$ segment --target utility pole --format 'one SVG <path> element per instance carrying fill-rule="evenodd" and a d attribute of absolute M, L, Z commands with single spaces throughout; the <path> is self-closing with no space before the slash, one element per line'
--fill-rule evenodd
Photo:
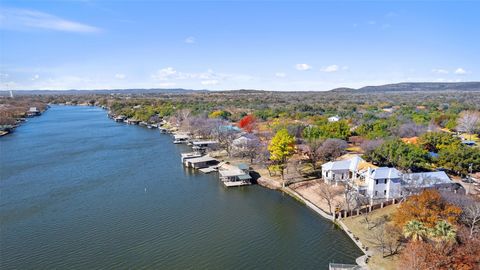
<path fill-rule="evenodd" d="M 468 187 L 467 194 L 470 194 L 470 187 L 471 189 L 472 181 L 471 176 L 473 167 L 473 163 L 470 163 L 469 166 L 469 175 L 467 175 L 467 178 L 466 176 L 468 183 L 467 181 Z"/>

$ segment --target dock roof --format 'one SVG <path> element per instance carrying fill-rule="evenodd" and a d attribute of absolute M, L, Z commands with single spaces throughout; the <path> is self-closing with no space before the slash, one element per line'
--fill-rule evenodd
<path fill-rule="evenodd" d="M 204 156 L 202 157 L 194 158 L 186 160 L 188 161 L 186 162 L 193 163 L 200 163 L 212 161 L 216 161 L 216 159 L 212 157 L 208 156 Z"/>

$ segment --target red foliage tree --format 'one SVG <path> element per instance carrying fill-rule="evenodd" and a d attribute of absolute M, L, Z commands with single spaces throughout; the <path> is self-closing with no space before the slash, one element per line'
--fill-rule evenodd
<path fill-rule="evenodd" d="M 256 120 L 254 116 L 252 115 L 246 115 L 240 120 L 238 124 L 240 128 L 241 128 L 247 132 L 252 132 L 255 127 Z"/>

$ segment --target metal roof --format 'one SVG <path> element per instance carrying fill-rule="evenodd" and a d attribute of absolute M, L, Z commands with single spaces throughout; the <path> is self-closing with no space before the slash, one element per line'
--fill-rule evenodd
<path fill-rule="evenodd" d="M 188 159 L 187 158 L 186 162 L 191 163 L 199 163 L 212 161 L 216 161 L 216 159 L 212 157 L 208 156 L 205 156 L 196 158 Z"/>
<path fill-rule="evenodd" d="M 379 167 L 379 168 L 372 170 L 372 173 L 371 178 L 374 179 L 389 179 L 400 178 L 400 173 L 397 169 L 388 167 Z"/>

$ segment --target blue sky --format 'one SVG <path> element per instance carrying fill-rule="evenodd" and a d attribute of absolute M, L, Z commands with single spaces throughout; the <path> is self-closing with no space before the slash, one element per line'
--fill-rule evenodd
<path fill-rule="evenodd" d="M 480 1 L 369 1 L 308 1 L 304 2 L 272 1 L 212 1 L 208 2 L 196 1 L 15 1 L 1 0 L 0 5 L 0 89 L 82 89 L 149 88 L 230 89 L 297 90 L 327 90 L 338 87 L 357 87 L 409 81 L 434 81 L 438 82 L 473 81 L 480 79 Z"/>

